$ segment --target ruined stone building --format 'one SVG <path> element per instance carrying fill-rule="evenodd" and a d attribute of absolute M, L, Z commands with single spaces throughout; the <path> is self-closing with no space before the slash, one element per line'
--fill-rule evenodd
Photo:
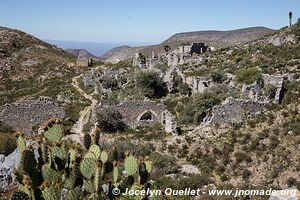
<path fill-rule="evenodd" d="M 30 98 L 23 100 L 10 104 L 0 105 L 0 120 L 4 123 L 16 130 L 24 131 L 25 133 L 29 133 L 32 129 L 32 127 L 36 125 L 40 125 L 52 118 L 58 118 L 63 119 L 65 116 L 65 112 L 63 108 L 58 106 L 54 103 L 50 97 L 41 96 L 37 99 Z"/>
<path fill-rule="evenodd" d="M 244 121 L 246 119 L 254 116 L 259 114 L 264 109 L 265 105 L 261 103 L 250 100 L 235 99 L 231 98 L 227 98 L 221 105 L 214 106 L 212 110 L 203 121 L 201 124 L 201 126 L 217 125 L 221 125 L 229 123 L 233 124 L 234 123 L 240 123 Z"/>
<path fill-rule="evenodd" d="M 76 61 L 76 65 L 80 67 L 86 67 L 90 66 L 93 61 L 93 60 L 92 58 L 82 57 L 79 56 Z"/>
<path fill-rule="evenodd" d="M 173 51 L 173 53 L 178 54 L 188 54 L 193 55 L 194 53 L 199 54 L 201 54 L 207 51 L 213 49 L 209 47 L 204 43 L 193 43 L 190 45 L 181 45 Z"/>
<path fill-rule="evenodd" d="M 173 135 L 177 134 L 176 130 L 177 126 L 175 118 L 166 108 L 163 104 L 157 104 L 156 102 L 152 101 L 137 101 L 131 100 L 133 101 L 126 101 L 119 104 L 111 108 L 118 110 L 122 116 L 125 124 L 133 128 L 138 126 L 149 125 L 153 125 L 157 123 L 161 124 L 165 127 L 165 131 L 168 133 L 172 133 Z"/>
<path fill-rule="evenodd" d="M 208 50 L 208 46 L 204 43 L 194 43 L 191 45 L 191 49 L 190 54 L 193 55 L 194 53 L 197 54 L 201 54 L 207 51 Z"/>

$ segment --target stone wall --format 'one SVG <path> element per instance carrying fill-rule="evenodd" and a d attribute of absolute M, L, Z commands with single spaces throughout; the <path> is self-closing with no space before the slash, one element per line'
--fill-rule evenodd
<path fill-rule="evenodd" d="M 157 104 L 156 102 L 152 101 L 137 101 L 131 100 L 133 101 L 126 101 L 119 104 L 111 108 L 118 110 L 122 116 L 125 124 L 133 128 L 137 126 L 146 125 L 152 125 L 158 123 L 159 123 L 165 126 L 165 131 L 169 133 L 176 134 L 176 128 L 177 126 L 175 118 L 166 108 L 163 104 Z"/>
<path fill-rule="evenodd" d="M 239 123 L 243 122 L 246 118 L 255 116 L 256 115 L 260 113 L 264 109 L 265 105 L 265 104 L 260 103 L 249 100 L 243 100 L 239 99 L 227 98 L 222 104 L 214 107 L 213 108 L 210 114 L 206 117 L 201 125 L 201 126 L 216 125 L 220 125 L 228 123 Z"/>
<path fill-rule="evenodd" d="M 31 131 L 33 126 L 42 124 L 52 118 L 64 118 L 65 112 L 63 108 L 58 106 L 54 103 L 50 97 L 45 97 L 41 96 L 36 100 L 30 98 L 16 102 L 12 104 L 6 104 L 0 106 L 0 120 L 4 123 L 11 127 L 15 130 L 19 130 L 28 133 Z"/>

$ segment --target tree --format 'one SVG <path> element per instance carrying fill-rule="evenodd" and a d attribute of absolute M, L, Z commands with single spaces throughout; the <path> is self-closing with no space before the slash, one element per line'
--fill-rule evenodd
<path fill-rule="evenodd" d="M 289 12 L 289 24 L 291 28 L 292 25 L 292 12 Z"/>
<path fill-rule="evenodd" d="M 164 45 L 163 47 L 166 53 L 167 54 L 171 49 L 172 48 L 168 45 Z"/>
<path fill-rule="evenodd" d="M 103 132 L 110 133 L 124 130 L 126 127 L 122 119 L 123 119 L 122 116 L 119 111 L 116 110 L 111 108 L 103 108 L 97 112 L 98 126 Z"/>
<path fill-rule="evenodd" d="M 142 72 L 137 73 L 136 78 L 136 87 L 141 90 L 144 95 L 149 98 L 161 98 L 161 97 L 166 95 L 167 91 L 166 90 L 166 86 L 159 74 L 155 72 L 146 72 L 140 71 Z"/>
<path fill-rule="evenodd" d="M 141 53 L 139 53 L 138 60 L 141 64 L 146 64 L 146 57 Z"/>

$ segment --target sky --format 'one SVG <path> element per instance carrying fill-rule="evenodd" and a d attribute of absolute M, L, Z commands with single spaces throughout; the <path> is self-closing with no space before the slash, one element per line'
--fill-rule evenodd
<path fill-rule="evenodd" d="M 300 0 L 294 0 L 74 0 L 0 0 L 0 26 L 15 28 L 29 33 L 41 39 L 71 41 L 102 42 L 125 42 L 158 43 L 166 39 L 174 33 L 182 32 L 206 30 L 228 30 L 232 29 L 256 26 L 263 26 L 275 29 L 288 25 L 288 12 L 292 10 L 295 23 L 300 16 Z"/>

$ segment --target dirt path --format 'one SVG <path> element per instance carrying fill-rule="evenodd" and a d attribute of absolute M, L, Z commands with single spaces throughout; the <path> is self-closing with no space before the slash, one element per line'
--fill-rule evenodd
<path fill-rule="evenodd" d="M 83 134 L 83 129 L 84 125 L 88 123 L 89 119 L 93 109 L 97 106 L 98 102 L 99 101 L 95 99 L 90 95 L 86 93 L 79 87 L 79 83 L 78 80 L 80 77 L 80 75 L 75 77 L 72 80 L 72 86 L 83 96 L 87 99 L 88 99 L 92 102 L 91 105 L 88 106 L 83 109 L 79 114 L 79 118 L 76 124 L 72 127 L 71 132 L 75 134 L 68 135 L 70 136 L 66 137 L 74 141 L 78 142 L 82 144 L 82 140 L 84 133 Z"/>

